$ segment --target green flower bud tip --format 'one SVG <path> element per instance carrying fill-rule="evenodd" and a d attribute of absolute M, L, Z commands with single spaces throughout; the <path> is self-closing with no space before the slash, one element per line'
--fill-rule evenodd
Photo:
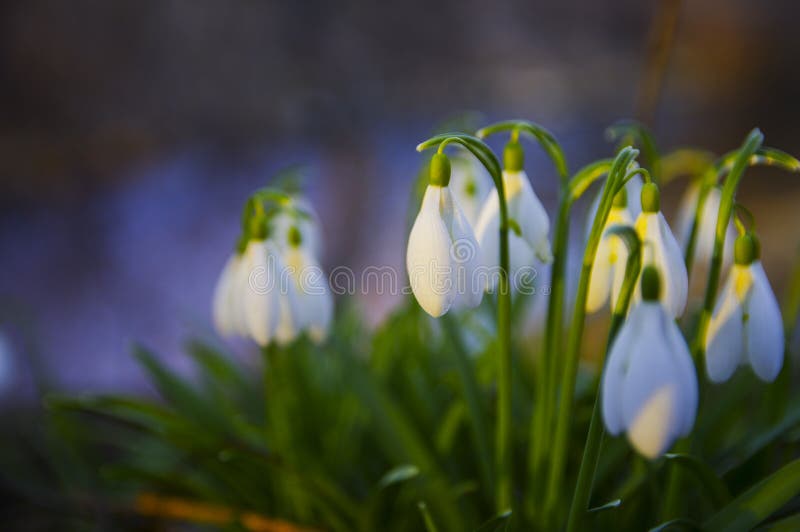
<path fill-rule="evenodd" d="M 660 211 L 660 193 L 658 187 L 655 183 L 647 183 L 642 186 L 641 193 L 641 204 L 643 212 L 652 213 Z"/>
<path fill-rule="evenodd" d="M 624 185 L 614 197 L 613 202 L 613 207 L 619 208 L 623 208 L 627 206 L 627 194 L 626 189 Z"/>
<path fill-rule="evenodd" d="M 288 231 L 287 238 L 289 244 L 293 247 L 299 247 L 302 242 L 302 235 L 299 229 L 295 226 L 291 226 Z"/>
<path fill-rule="evenodd" d="M 513 172 L 517 172 L 522 170 L 524 166 L 524 152 L 519 142 L 514 141 L 512 140 L 506 144 L 503 154 L 503 162 L 505 170 Z"/>
<path fill-rule="evenodd" d="M 642 270 L 641 281 L 641 287 L 642 299 L 646 301 L 657 301 L 660 296 L 660 290 L 661 286 L 660 275 L 656 267 L 652 265 L 648 265 Z"/>
<path fill-rule="evenodd" d="M 254 216 L 250 218 L 248 226 L 248 233 L 249 239 L 258 240 L 262 240 L 266 239 L 268 232 L 266 222 L 266 218 L 263 216 Z"/>
<path fill-rule="evenodd" d="M 734 249 L 734 257 L 736 265 L 748 265 L 760 258 L 760 241 L 754 233 L 748 232 L 738 237 L 735 242 Z"/>
<path fill-rule="evenodd" d="M 451 170 L 451 165 L 448 157 L 443 153 L 436 153 L 432 158 L 430 164 L 430 184 L 433 185 L 443 187 L 449 185 Z"/>

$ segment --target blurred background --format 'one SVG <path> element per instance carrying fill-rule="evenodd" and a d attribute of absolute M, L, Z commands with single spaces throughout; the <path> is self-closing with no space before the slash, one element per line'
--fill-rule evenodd
<path fill-rule="evenodd" d="M 617 119 L 637 117 L 652 126 L 662 151 L 692 144 L 719 153 L 734 149 L 754 125 L 766 132 L 766 144 L 800 155 L 797 57 L 800 52 L 796 2 L 751 0 L 560 2 L 460 0 L 381 2 L 153 0 L 77 1 L 8 0 L 0 4 L 0 387 L 7 403 L 34 399 L 33 374 L 61 389 L 81 391 L 136 389 L 144 384 L 141 371 L 130 355 L 131 342 L 140 341 L 168 358 L 177 358 L 183 342 L 192 335 L 210 336 L 210 303 L 213 286 L 237 235 L 239 208 L 250 191 L 265 184 L 280 168 L 300 162 L 312 165 L 307 190 L 323 222 L 325 267 L 395 266 L 403 271 L 409 191 L 422 158 L 413 149 L 442 120 L 465 109 L 483 112 L 484 122 L 510 118 L 527 118 L 547 126 L 562 141 L 572 170 L 613 151 L 602 131 Z M 759 220 L 769 275 L 779 292 L 795 255 L 800 219 L 798 178 L 766 169 L 753 171 L 740 192 Z M 552 214 L 555 200 L 554 173 L 542 154 L 531 147 L 527 163 L 533 184 Z M 361 302 L 374 323 L 384 317 L 399 298 L 366 293 Z M 677 183 L 666 192 L 668 208 L 674 208 L 683 188 Z"/>

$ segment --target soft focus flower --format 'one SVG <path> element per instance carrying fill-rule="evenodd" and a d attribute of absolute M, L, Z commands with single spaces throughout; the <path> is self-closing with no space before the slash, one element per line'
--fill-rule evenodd
<path fill-rule="evenodd" d="M 551 245 L 548 238 L 549 228 L 549 218 L 542 204 L 536 195 L 526 174 L 521 165 L 521 150 L 516 143 L 508 143 L 505 154 L 506 168 L 503 172 L 504 193 L 508 209 L 508 217 L 518 225 L 520 232 L 518 236 L 515 231 L 509 230 L 510 277 L 513 283 L 523 272 L 521 268 L 531 268 L 535 259 L 543 263 L 549 263 L 552 259 Z M 495 188 L 490 194 L 481 211 L 476 228 L 476 233 L 480 249 L 482 266 L 496 270 L 499 264 L 499 235 L 500 219 L 498 194 Z M 498 275 L 490 275 L 487 288 L 492 291 L 497 281 Z M 519 158 L 513 165 L 509 163 L 509 149 Z"/>
<path fill-rule="evenodd" d="M 663 280 L 662 301 L 670 315 L 674 318 L 679 317 L 685 309 L 688 293 L 688 278 L 683 257 L 680 248 L 663 215 L 660 211 L 659 191 L 656 185 L 649 182 L 642 187 L 641 199 L 642 211 L 635 223 L 635 229 L 643 243 L 643 248 L 646 256 L 651 257 L 651 261 L 663 274 Z M 634 296 L 637 301 L 641 296 L 641 290 L 638 285 Z"/>
<path fill-rule="evenodd" d="M 746 234 L 735 240 L 735 260 L 711 318 L 706 341 L 706 368 L 710 381 L 723 382 L 729 379 L 739 365 L 748 363 L 760 379 L 769 382 L 776 378 L 782 368 L 784 352 L 784 337 L 780 309 L 760 261 L 758 241 L 754 235 Z"/>
<path fill-rule="evenodd" d="M 295 305 L 295 289 L 293 283 L 281 283 L 281 274 L 285 269 L 276 245 L 270 240 L 253 239 L 248 243 L 244 256 L 244 267 L 240 276 L 240 282 L 245 279 L 243 305 L 247 330 L 251 338 L 262 346 L 266 346 L 274 339 L 283 344 L 290 342 L 297 335 L 297 325 L 294 318 L 296 314 Z"/>
<path fill-rule="evenodd" d="M 412 290 L 421 307 L 433 317 L 444 315 L 459 299 L 466 306 L 473 307 L 479 304 L 482 298 L 483 287 L 476 277 L 478 246 L 471 227 L 454 198 L 449 187 L 449 163 L 445 155 L 436 153 L 431 163 L 431 183 L 426 189 L 419 212 L 410 233 L 406 257 L 407 269 Z"/>
<path fill-rule="evenodd" d="M 486 169 L 475 158 L 459 156 L 451 159 L 452 165 L 451 179 L 449 185 L 456 202 L 461 208 L 471 227 L 476 228 L 479 214 L 484 203 L 493 188 L 492 180 Z"/>
<path fill-rule="evenodd" d="M 719 187 L 713 187 L 709 191 L 698 219 L 695 243 L 694 258 L 690 275 L 691 279 L 704 277 L 700 274 L 708 268 L 711 260 L 716 232 L 716 227 L 721 197 L 721 191 Z M 687 189 L 682 199 L 678 212 L 676 231 L 682 250 L 685 255 L 689 242 L 691 231 L 700 190 L 699 184 L 693 183 Z M 723 258 L 723 267 L 727 268 L 731 264 L 733 243 L 736 237 L 734 226 L 732 222 L 728 226 L 724 247 Z"/>
<path fill-rule="evenodd" d="M 642 273 L 643 300 L 635 305 L 619 332 L 610 351 L 602 380 L 602 411 L 607 431 L 614 436 L 625 431 L 632 446 L 645 457 L 653 459 L 665 453 L 677 438 L 688 434 L 694 423 L 698 398 L 698 384 L 689 350 L 675 322 L 659 301 L 659 274 L 653 266 L 647 266 Z"/>
<path fill-rule="evenodd" d="M 294 326 L 298 329 L 307 331 L 312 340 L 319 343 L 325 339 L 329 329 L 333 311 L 333 300 L 322 268 L 310 249 L 305 243 L 305 236 L 297 226 L 289 227 L 287 241 L 289 245 L 283 253 L 283 260 L 290 278 L 295 285 L 295 316 L 285 316 L 282 312 L 282 319 L 286 319 L 290 322 L 286 327 Z"/>
<path fill-rule="evenodd" d="M 616 303 L 624 278 L 628 251 L 626 245 L 618 238 L 605 232 L 614 225 L 633 226 L 633 222 L 626 204 L 626 192 L 623 188 L 616 196 L 603 230 L 604 234 L 599 244 L 592 267 L 586 306 L 587 312 L 595 312 L 601 309 L 609 299 L 612 310 Z"/>
<path fill-rule="evenodd" d="M 243 259 L 237 249 L 227 260 L 219 277 L 214 291 L 212 308 L 214 324 L 219 334 L 226 337 L 244 333 L 245 328 L 237 306 L 241 304 L 240 298 L 237 294 L 237 284 L 242 267 Z"/>

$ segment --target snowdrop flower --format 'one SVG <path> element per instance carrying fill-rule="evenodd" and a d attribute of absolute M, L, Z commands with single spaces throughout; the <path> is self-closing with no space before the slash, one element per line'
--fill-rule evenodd
<path fill-rule="evenodd" d="M 212 309 L 214 324 L 219 334 L 226 337 L 245 333 L 245 327 L 238 308 L 242 303 L 237 293 L 237 289 L 243 262 L 243 256 L 237 249 L 227 260 L 220 275 L 214 290 Z"/>
<path fill-rule="evenodd" d="M 471 227 L 476 228 L 479 215 L 484 202 L 493 189 L 493 184 L 490 176 L 482 164 L 471 157 L 459 156 L 451 159 L 452 172 L 449 186 L 456 201 L 462 210 Z"/>
<path fill-rule="evenodd" d="M 660 197 L 658 187 L 653 183 L 648 183 L 642 186 L 641 199 L 642 212 L 635 221 L 635 230 L 642 241 L 646 253 L 652 257 L 652 261 L 663 273 L 663 295 L 662 300 L 669 314 L 674 318 L 679 317 L 685 309 L 688 292 L 688 278 L 681 250 L 664 217 L 660 210 Z M 638 285 L 634 296 L 637 301 L 641 298 L 641 289 Z"/>
<path fill-rule="evenodd" d="M 693 426 L 698 402 L 698 384 L 689 350 L 674 320 L 659 301 L 660 281 L 658 270 L 652 266 L 646 266 L 642 272 L 641 281 L 642 300 L 635 305 L 612 345 L 602 380 L 602 413 L 607 430 L 612 436 L 625 432 L 628 439 L 637 452 L 650 459 L 656 458 L 668 450 L 677 438 L 688 434 Z"/>
<path fill-rule="evenodd" d="M 612 310 L 616 303 L 624 278 L 628 251 L 626 245 L 618 237 L 605 233 L 611 226 L 620 225 L 633 226 L 633 221 L 627 207 L 627 190 L 623 188 L 615 197 L 603 230 L 604 234 L 597 249 L 591 272 L 586 307 L 587 312 L 595 312 L 601 309 L 609 299 Z"/>
<path fill-rule="evenodd" d="M 285 268 L 276 244 L 271 239 L 255 238 L 248 242 L 244 255 L 244 266 L 239 276 L 240 282 L 245 281 L 245 285 L 240 287 L 243 291 L 243 306 L 246 326 L 249 336 L 261 346 L 266 346 L 274 339 L 280 344 L 285 344 L 293 340 L 297 334 L 295 288 L 292 283 L 282 282 L 281 275 Z"/>
<path fill-rule="evenodd" d="M 694 257 L 690 278 L 701 278 L 702 269 L 707 269 L 712 257 L 716 230 L 716 226 L 721 198 L 721 189 L 716 186 L 710 189 L 697 222 Z M 684 255 L 688 247 L 691 231 L 700 190 L 700 184 L 694 183 L 688 187 L 681 201 L 676 227 L 677 235 Z M 728 227 L 724 246 L 723 259 L 723 267 L 727 268 L 731 261 L 733 253 L 732 247 L 736 236 L 732 221 Z"/>
<path fill-rule="evenodd" d="M 279 324 L 279 330 L 291 339 L 296 336 L 298 330 L 306 330 L 313 341 L 319 343 L 325 339 L 330 325 L 333 309 L 333 303 L 330 291 L 323 271 L 319 263 L 314 256 L 308 244 L 305 244 L 305 236 L 297 226 L 291 226 L 287 233 L 287 247 L 283 254 L 283 258 L 290 280 L 294 284 L 296 296 L 295 300 L 294 315 L 290 314 L 291 309 L 287 307 L 282 313 L 282 321 L 286 322 L 282 328 Z"/>
<path fill-rule="evenodd" d="M 270 223 L 272 232 L 275 236 L 275 241 L 281 251 L 290 248 L 289 235 L 292 227 L 296 227 L 302 235 L 303 247 L 315 256 L 320 256 L 322 252 L 322 241 L 318 214 L 308 199 L 298 195 L 289 196 L 288 203 L 273 218 Z"/>
<path fill-rule="evenodd" d="M 519 227 L 520 235 L 513 231 L 509 231 L 510 277 L 513 280 L 517 278 L 522 268 L 531 267 L 535 259 L 543 263 L 549 263 L 552 259 L 551 246 L 548 239 L 549 219 L 545 210 L 535 193 L 523 168 L 524 155 L 518 142 L 509 142 L 505 148 L 503 177 L 504 191 L 509 216 Z M 488 268 L 497 268 L 499 261 L 499 198 L 495 188 L 490 194 L 481 211 L 476 228 L 476 234 L 480 246 L 481 264 Z M 490 277 L 487 289 L 493 290 L 498 278 L 497 274 Z"/>
<path fill-rule="evenodd" d="M 760 250 L 758 239 L 751 233 L 738 237 L 735 242 L 735 263 L 731 269 L 721 295 L 712 314 L 706 339 L 706 371 L 711 381 L 718 383 L 728 380 L 739 365 L 749 364 L 760 379 L 767 382 L 774 381 L 782 368 L 784 352 L 784 338 L 780 309 L 759 258 Z"/>
<path fill-rule="evenodd" d="M 450 164 L 446 155 L 439 153 L 432 158 L 430 183 L 425 192 L 420 210 L 411 230 L 407 251 L 406 264 L 412 290 L 421 307 L 434 318 L 445 314 L 457 300 L 469 307 L 477 306 L 482 299 L 483 287 L 475 275 L 478 263 L 478 246 L 472 229 L 448 186 L 450 181 Z"/>

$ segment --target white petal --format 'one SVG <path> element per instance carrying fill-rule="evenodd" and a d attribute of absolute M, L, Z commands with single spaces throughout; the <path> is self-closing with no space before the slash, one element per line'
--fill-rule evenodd
<path fill-rule="evenodd" d="M 552 261 L 552 253 L 550 243 L 548 239 L 549 227 L 549 218 L 541 202 L 535 193 L 525 172 L 504 172 L 504 181 L 508 189 L 506 193 L 509 204 L 509 213 L 519 224 L 522 238 L 530 245 L 539 261 L 546 263 Z"/>
<path fill-rule="evenodd" d="M 451 175 L 449 187 L 461 207 L 466 218 L 472 227 L 476 227 L 483 203 L 493 188 L 492 180 L 486 169 L 472 157 L 452 157 L 451 162 Z"/>
<path fill-rule="evenodd" d="M 590 275 L 586 306 L 587 312 L 592 313 L 602 309 L 608 299 L 614 272 L 610 261 L 611 249 L 611 239 L 604 237 L 599 244 L 592 266 Z"/>
<path fill-rule="evenodd" d="M 497 190 L 492 190 L 482 208 L 475 231 L 479 246 L 481 275 L 486 278 L 486 290 L 493 291 L 497 283 L 499 269 L 499 204 Z"/>
<path fill-rule="evenodd" d="M 688 278 L 680 248 L 662 214 L 663 213 L 642 213 L 638 218 L 635 225 L 636 230 L 643 242 L 643 253 L 644 257 L 652 256 L 654 265 L 659 268 L 662 278 L 661 301 L 673 317 L 678 318 L 685 310 L 688 291 Z M 636 299 L 640 298 L 641 288 L 637 282 L 636 293 Z"/>
<path fill-rule="evenodd" d="M 780 309 L 760 261 L 756 261 L 749 266 L 753 276 L 753 284 L 748 303 L 748 314 L 745 327 L 747 340 L 747 353 L 749 361 L 756 375 L 764 381 L 771 382 L 777 377 L 783 364 L 784 348 L 784 337 Z"/>
<path fill-rule="evenodd" d="M 612 435 L 617 435 L 625 429 L 622 411 L 622 400 L 623 384 L 630 360 L 632 340 L 638 336 L 639 332 L 642 314 L 640 305 L 636 305 L 631 311 L 629 316 L 620 329 L 613 343 L 608 355 L 602 381 L 602 408 L 603 418 L 608 432 Z"/>
<path fill-rule="evenodd" d="M 452 262 L 450 256 L 451 243 L 449 234 L 440 214 L 441 187 L 429 186 L 425 193 L 420 211 L 410 233 L 407 254 L 407 269 L 412 290 L 421 307 L 433 317 L 439 317 L 448 311 L 455 297 L 455 291 L 452 280 Z"/>
<path fill-rule="evenodd" d="M 666 318 L 660 305 L 652 302 L 643 302 L 639 304 L 642 314 L 641 334 L 631 340 L 631 352 L 629 366 L 623 383 L 622 402 L 623 421 L 630 441 L 640 454 L 651 459 L 661 455 L 670 447 L 683 428 L 685 407 L 680 396 L 683 389 L 681 381 L 682 376 L 674 361 L 670 348 L 671 342 L 664 324 Z"/>
<path fill-rule="evenodd" d="M 259 345 L 266 346 L 270 341 L 278 322 L 279 281 L 276 269 L 276 257 L 270 246 L 264 241 L 251 241 L 248 245 L 245 254 L 246 266 L 242 278 L 247 280 L 244 295 L 245 321 L 250 335 Z"/>
<path fill-rule="evenodd" d="M 480 304 L 485 286 L 476 275 L 476 270 L 479 265 L 479 247 L 472 229 L 451 192 L 449 187 L 443 187 L 441 191 L 443 218 L 452 242 L 450 253 L 454 271 L 453 279 L 456 284 L 455 289 L 456 293 L 455 297 L 457 302 L 471 308 Z"/>
<path fill-rule="evenodd" d="M 322 251 L 319 217 L 311 204 L 304 196 L 292 196 L 291 201 L 293 206 L 307 215 L 300 217 L 291 216 L 285 212 L 277 214 L 271 221 L 272 239 L 280 250 L 283 251 L 289 248 L 288 234 L 290 227 L 295 226 L 299 229 L 302 237 L 302 245 L 311 251 L 315 256 L 319 256 Z"/>
<path fill-rule="evenodd" d="M 721 383 L 728 380 L 743 361 L 744 352 L 743 306 L 736 288 L 737 283 L 747 282 L 749 286 L 750 281 L 741 279 L 741 266 L 734 266 L 729 274 L 725 285 L 716 304 L 710 320 L 706 338 L 705 355 L 706 371 L 711 382 Z M 750 287 L 742 287 L 743 292 L 749 292 Z M 750 273 L 744 272 L 748 278 Z"/>
<path fill-rule="evenodd" d="M 681 391 L 679 397 L 681 401 L 679 412 L 681 418 L 678 428 L 678 435 L 685 436 L 690 432 L 694 424 L 697 410 L 699 392 L 697 375 L 692 356 L 686 341 L 674 320 L 662 315 L 663 324 L 667 333 L 669 351 L 672 355 Z"/>
<path fill-rule="evenodd" d="M 333 300 L 324 273 L 319 264 L 304 247 L 290 248 L 284 255 L 287 268 L 292 274 L 296 289 L 296 324 L 298 328 L 306 330 L 313 341 L 318 343 L 324 340 L 327 334 L 332 316 Z"/>
<path fill-rule="evenodd" d="M 236 332 L 234 304 L 234 284 L 239 266 L 240 262 L 240 258 L 237 253 L 233 253 L 226 262 L 220 275 L 214 291 L 212 307 L 214 325 L 221 336 L 230 336 Z"/>

